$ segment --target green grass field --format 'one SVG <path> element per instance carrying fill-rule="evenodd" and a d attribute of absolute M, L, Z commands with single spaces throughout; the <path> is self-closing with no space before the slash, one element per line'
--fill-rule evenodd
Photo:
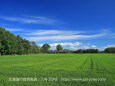
<path fill-rule="evenodd" d="M 0 59 L 0 86 L 115 86 L 115 54 L 37 54 L 39 55 L 12 56 L 1 56 Z M 36 78 L 39 80 L 35 81 L 32 81 L 31 77 L 32 78 Z M 26 81 L 24 81 L 24 78 L 26 78 Z M 12 81 L 15 80 L 17 81 Z M 19 78 L 19 82 L 18 80 Z"/>

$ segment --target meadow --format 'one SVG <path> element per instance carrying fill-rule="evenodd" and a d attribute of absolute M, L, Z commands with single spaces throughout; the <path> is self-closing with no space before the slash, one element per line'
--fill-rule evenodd
<path fill-rule="evenodd" d="M 1 56 L 0 59 L 0 86 L 115 86 L 115 54 L 36 54 L 34 55 L 13 56 Z"/>

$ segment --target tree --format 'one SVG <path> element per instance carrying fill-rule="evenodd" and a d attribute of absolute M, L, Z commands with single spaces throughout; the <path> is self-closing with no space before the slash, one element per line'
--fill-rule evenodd
<path fill-rule="evenodd" d="M 104 52 L 107 53 L 115 53 L 115 47 L 109 47 L 105 49 Z"/>
<path fill-rule="evenodd" d="M 49 50 L 49 53 L 54 53 L 54 51 L 53 50 Z"/>
<path fill-rule="evenodd" d="M 71 50 L 65 49 L 64 48 L 63 53 L 71 53 L 73 51 Z"/>
<path fill-rule="evenodd" d="M 63 48 L 59 43 L 56 47 L 57 51 L 60 52 L 64 49 Z"/>
<path fill-rule="evenodd" d="M 20 35 L 17 35 L 17 54 L 21 55 L 24 54 L 24 48 L 22 40 L 23 40 L 21 36 L 20 38 Z"/>
<path fill-rule="evenodd" d="M 0 42 L 0 55 L 1 57 L 1 52 L 2 44 Z"/>
<path fill-rule="evenodd" d="M 47 44 L 45 44 L 41 47 L 41 51 L 44 53 L 48 53 L 49 50 L 51 46 L 50 45 L 46 43 Z"/>
<path fill-rule="evenodd" d="M 40 52 L 39 50 L 39 46 L 37 46 L 35 42 L 30 42 L 31 46 L 31 53 L 36 54 Z"/>
<path fill-rule="evenodd" d="M 15 35 L 6 30 L 5 29 L 5 28 L 0 27 L 0 53 L 3 55 L 10 55 L 17 54 L 22 55 L 23 54 L 27 54 L 31 53 L 31 49 L 33 49 L 34 53 L 38 53 L 39 52 L 39 48 L 36 44 L 31 46 L 31 42 L 28 40 L 24 39 L 21 37 L 20 36 L 20 35 L 15 36 Z"/>
<path fill-rule="evenodd" d="M 90 49 L 82 50 L 84 49 L 80 49 L 73 52 L 76 53 L 98 53 L 99 52 L 98 49 Z"/>
<path fill-rule="evenodd" d="M 98 53 L 98 49 L 86 49 L 85 51 L 84 49 L 84 53 Z"/>

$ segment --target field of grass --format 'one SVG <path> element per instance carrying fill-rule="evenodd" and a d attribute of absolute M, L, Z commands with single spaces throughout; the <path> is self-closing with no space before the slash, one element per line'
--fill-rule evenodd
<path fill-rule="evenodd" d="M 115 86 L 115 54 L 37 54 L 39 55 L 34 55 L 16 56 L 1 56 L 0 59 L 0 86 Z M 31 80 L 35 79 L 34 80 L 34 81 Z M 12 80 L 17 80 L 15 81 Z M 37 81 L 36 79 L 37 77 Z"/>

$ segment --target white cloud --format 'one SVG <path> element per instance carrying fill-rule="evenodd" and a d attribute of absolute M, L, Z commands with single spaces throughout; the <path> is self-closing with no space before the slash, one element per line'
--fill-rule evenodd
<path fill-rule="evenodd" d="M 71 49 L 77 49 L 73 46 L 71 47 L 69 48 Z"/>
<path fill-rule="evenodd" d="M 37 31 L 27 33 L 26 35 L 70 35 L 74 34 L 85 33 L 85 31 L 68 31 L 54 30 L 35 30 Z"/>
<path fill-rule="evenodd" d="M 106 48 L 109 47 L 115 47 L 115 45 L 107 45 Z"/>
<path fill-rule="evenodd" d="M 111 47 L 115 47 L 115 45 L 109 45 L 101 47 L 100 48 L 95 45 L 89 46 L 86 45 L 88 44 L 84 44 L 80 42 L 68 43 L 70 42 L 66 43 L 53 43 L 48 45 L 50 45 L 52 50 L 55 50 L 57 45 L 60 44 L 63 48 L 64 49 L 76 50 L 81 49 L 93 49 L 91 48 L 95 49 L 94 48 L 101 50 L 99 51 L 102 51 L 106 48 Z M 43 46 L 43 44 L 39 44 L 38 46 Z"/>
<path fill-rule="evenodd" d="M 41 47 L 44 45 L 42 44 L 37 45 Z"/>
<path fill-rule="evenodd" d="M 107 32 L 106 31 L 102 31 L 101 33 L 96 34 L 88 35 L 86 31 L 69 31 L 55 30 L 37 30 L 30 32 L 30 31 L 24 35 L 29 35 L 31 36 L 27 37 L 28 40 L 33 41 L 38 41 L 49 40 L 53 41 L 68 40 L 73 40 L 84 39 L 88 39 L 101 37 L 107 35 Z M 82 32 L 82 36 L 81 34 Z M 33 36 L 34 35 L 36 36 Z"/>
<path fill-rule="evenodd" d="M 66 40 L 73 40 L 82 39 L 95 38 L 104 36 L 106 33 L 100 33 L 102 34 L 90 35 L 61 35 L 51 36 L 47 36 L 33 37 L 27 37 L 28 40 L 34 41 L 38 41 L 49 40 L 53 41 Z"/>
<path fill-rule="evenodd" d="M 91 47 L 87 46 L 84 46 L 79 49 L 89 49 Z"/>
<path fill-rule="evenodd" d="M 6 30 L 13 32 L 21 31 L 25 31 L 23 29 L 13 28 L 6 28 Z"/>
<path fill-rule="evenodd" d="M 55 24 L 56 22 L 55 20 L 52 19 L 44 18 L 44 17 L 42 18 L 41 17 L 34 17 L 34 16 L 33 17 L 29 17 L 29 18 L 23 18 L 23 17 L 19 18 L 18 17 L 3 17 L 3 16 L 0 16 L 0 18 L 10 21 L 20 22 L 20 23 L 28 23 L 28 24 L 32 24 L 33 23 L 33 24 Z M 34 18 L 33 18 L 34 17 Z"/>
<path fill-rule="evenodd" d="M 76 43 L 55 43 L 49 44 L 51 47 L 51 49 L 56 49 L 56 46 L 59 44 L 66 49 L 67 48 L 72 49 L 76 49 L 74 48 L 80 45 L 82 45 L 82 43 L 78 42 L 74 42 Z M 39 44 L 38 46 L 43 46 L 43 44 Z"/>
<path fill-rule="evenodd" d="M 111 47 L 115 47 L 115 45 L 108 45 L 106 46 L 105 46 L 98 48 L 101 52 L 102 51 L 106 48 Z"/>
<path fill-rule="evenodd" d="M 53 43 L 48 45 L 53 46 L 57 46 L 59 44 L 62 46 L 72 46 L 70 47 L 74 46 L 78 46 L 82 44 L 83 43 L 77 42 L 73 43 Z M 42 46 L 44 44 L 39 44 L 39 46 Z"/>
<path fill-rule="evenodd" d="M 72 50 L 85 49 L 92 49 L 93 47 L 93 50 L 96 46 L 95 45 L 91 46 L 87 46 L 87 44 L 85 45 L 84 43 L 84 46 L 78 47 L 73 46 L 75 47 L 71 47 Z"/>
<path fill-rule="evenodd" d="M 70 47 L 74 46 L 78 46 L 82 44 L 83 43 L 77 42 L 73 43 L 59 43 L 60 45 L 65 46 L 72 46 Z"/>
<path fill-rule="evenodd" d="M 47 18 L 39 16 L 34 16 L 22 15 L 25 17 L 35 18 L 42 19 L 47 19 Z"/>
<path fill-rule="evenodd" d="M 96 48 L 96 46 L 94 45 L 90 46 L 93 48 Z"/>
<path fill-rule="evenodd" d="M 56 47 L 58 44 L 58 43 L 54 43 L 49 45 L 52 47 Z"/>

